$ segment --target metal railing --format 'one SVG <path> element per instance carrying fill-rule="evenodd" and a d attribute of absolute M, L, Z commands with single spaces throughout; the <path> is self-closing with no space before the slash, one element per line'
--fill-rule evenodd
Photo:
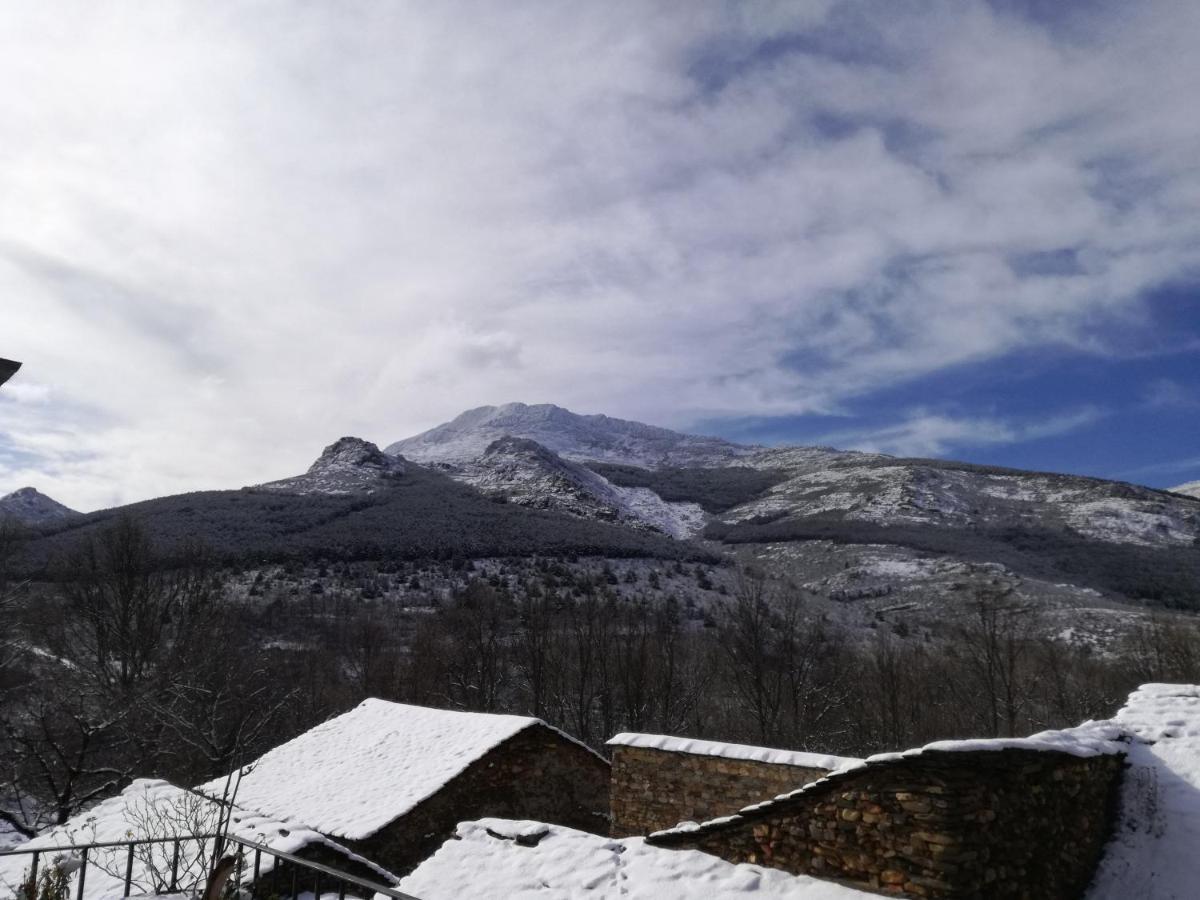
<path fill-rule="evenodd" d="M 156 845 L 172 845 L 169 872 L 162 872 L 156 880 L 166 884 L 150 887 L 163 887 L 169 894 L 201 887 L 227 845 L 235 844 L 240 846 L 231 883 L 252 897 L 296 898 L 310 890 L 314 899 L 322 898 L 322 890 L 343 900 L 349 896 L 372 898 L 379 895 L 397 900 L 419 900 L 414 897 L 389 886 L 289 853 L 233 835 L 206 834 L 65 845 L 0 851 L 0 857 L 31 856 L 31 866 L 20 883 L 36 885 L 42 857 L 59 858 L 66 854 L 77 855 L 72 872 L 77 878 L 72 891 L 75 900 L 84 900 L 89 862 L 111 878 L 121 879 L 121 873 L 112 871 L 113 861 L 119 861 L 119 852 L 103 864 L 97 863 L 95 851 L 125 849 L 122 897 L 129 897 L 136 884 L 134 871 L 138 847 L 152 848 Z M 191 877 L 192 884 L 180 884 L 180 864 L 185 866 L 185 880 L 198 859 L 202 863 Z M 197 844 L 198 855 L 190 859 L 182 849 L 189 843 Z M 207 841 L 213 841 L 212 855 L 206 864 L 204 858 Z M 272 858 L 269 867 L 264 869 L 265 856 Z"/>

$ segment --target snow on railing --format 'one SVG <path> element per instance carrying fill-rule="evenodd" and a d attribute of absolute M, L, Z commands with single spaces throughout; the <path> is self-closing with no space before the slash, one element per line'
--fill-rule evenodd
<path fill-rule="evenodd" d="M 43 857 L 54 858 L 55 866 L 68 876 L 77 876 L 70 892 L 75 900 L 84 900 L 89 865 L 122 884 L 121 897 L 130 897 L 135 884 L 135 862 L 151 857 L 156 846 L 171 845 L 169 868 L 164 848 L 161 858 L 164 869 L 159 875 L 159 894 L 200 889 L 228 845 L 239 845 L 232 882 L 253 889 L 253 893 L 282 898 L 297 898 L 310 892 L 314 899 L 336 891 L 337 898 L 382 896 L 399 900 L 419 900 L 413 896 L 388 886 L 265 845 L 231 835 L 206 834 L 160 838 L 149 838 L 0 851 L 0 857 L 31 856 L 30 867 L 15 895 L 22 900 L 21 888 L 25 885 L 36 885 Z M 213 842 L 210 860 L 195 871 L 195 860 L 205 860 L 209 840 Z M 98 862 L 99 851 L 106 851 L 106 861 Z M 197 845 L 190 851 L 184 846 L 190 843 Z M 36 886 L 31 897 L 37 896 Z"/>

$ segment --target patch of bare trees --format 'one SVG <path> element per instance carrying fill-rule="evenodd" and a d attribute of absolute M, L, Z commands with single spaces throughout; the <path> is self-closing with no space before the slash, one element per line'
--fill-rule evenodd
<path fill-rule="evenodd" d="M 244 757 L 276 742 L 268 730 L 290 697 L 291 688 L 275 679 L 249 619 L 225 599 L 217 567 L 199 548 L 162 558 L 138 523 L 123 518 L 94 539 L 83 543 L 63 568 L 57 587 L 23 595 L 3 617 L 7 629 L 19 635 L 21 677 L 11 684 L 0 702 L 0 819 L 26 836 L 66 820 L 79 810 L 126 785 L 134 776 L 163 776 L 188 784 L 218 775 L 241 763 Z"/>
<path fill-rule="evenodd" d="M 315 580 L 273 592 L 260 572 L 246 596 L 232 591 L 230 577 L 198 548 L 163 558 L 135 522 L 119 521 L 67 561 L 58 584 L 32 594 L 4 578 L 5 536 L 0 537 L 0 618 L 0 662 L 11 661 L 0 706 L 0 817 L 25 834 L 58 822 L 138 776 L 158 776 L 189 786 L 233 770 L 253 756 L 369 696 L 435 706 L 537 716 L 597 747 L 618 731 L 655 732 L 853 755 L 906 748 L 946 738 L 1027 734 L 1112 714 L 1129 689 L 1147 680 L 1200 681 L 1200 636 L 1193 618 L 1149 617 L 1108 653 L 1050 638 L 1038 611 L 999 591 L 969 597 L 948 612 L 937 636 L 902 628 L 850 636 L 828 624 L 805 593 L 748 571 L 710 607 L 700 608 L 695 598 L 640 594 L 631 574 L 620 587 L 613 571 L 526 563 L 517 577 L 486 576 L 465 562 L 459 586 L 427 593 L 425 606 L 404 606 Z M 417 575 L 394 563 L 388 574 L 420 591 Z M 660 574 L 652 569 L 646 581 L 654 589 Z"/>

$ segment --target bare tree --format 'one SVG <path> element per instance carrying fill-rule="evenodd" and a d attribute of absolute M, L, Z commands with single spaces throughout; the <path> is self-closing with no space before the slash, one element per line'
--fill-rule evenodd
<path fill-rule="evenodd" d="M 990 736 L 1010 736 L 1019 733 L 1021 716 L 1027 706 L 1029 693 L 1026 689 L 1031 675 L 1037 615 L 1033 607 L 1016 601 L 1012 588 L 981 593 L 970 605 L 966 619 L 956 631 L 957 644 L 965 664 L 969 694 L 964 700 L 982 713 L 983 723 Z"/>
<path fill-rule="evenodd" d="M 107 710 L 92 698 L 78 696 L 76 685 L 65 679 L 54 679 L 44 692 L 36 693 L 9 708 L 2 724 L 4 749 L 3 793 L 6 802 L 0 806 L 0 819 L 30 838 L 45 827 L 63 824 L 81 808 L 114 792 L 131 778 L 141 758 L 130 750 L 130 741 L 124 727 L 129 708 Z"/>
<path fill-rule="evenodd" d="M 18 602 L 26 586 L 25 582 L 17 578 L 13 571 L 13 563 L 26 537 L 26 531 L 12 520 L 0 520 L 0 686 L 6 680 L 13 665 L 20 655 L 20 643 L 16 623 Z"/>
<path fill-rule="evenodd" d="M 172 561 L 158 556 L 145 529 L 135 520 L 124 515 L 96 538 L 85 540 L 71 559 L 63 589 L 68 608 L 68 639 L 77 665 L 85 667 L 96 684 L 115 696 L 128 695 L 141 684 L 159 674 L 164 660 L 171 662 L 173 649 L 212 632 L 210 619 L 220 587 L 211 566 L 199 548 L 188 548 Z"/>

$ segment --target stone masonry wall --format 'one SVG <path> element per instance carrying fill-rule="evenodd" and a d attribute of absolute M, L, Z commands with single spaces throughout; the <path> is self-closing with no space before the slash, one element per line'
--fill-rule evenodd
<path fill-rule="evenodd" d="M 611 795 L 612 837 L 645 835 L 687 821 L 702 821 L 734 813 L 746 806 L 790 792 L 825 775 L 828 770 L 616 745 L 613 749 Z"/>
<path fill-rule="evenodd" d="M 649 840 L 657 845 L 696 848 L 735 862 L 751 862 L 839 881 L 884 893 L 911 897 L 1064 900 L 1082 896 L 1111 830 L 1116 790 L 1123 766 L 1123 756 L 1078 757 L 1051 751 L 1008 749 L 972 752 L 926 752 L 840 773 L 796 796 L 721 825 L 708 826 L 690 835 L 677 833 Z"/>
<path fill-rule="evenodd" d="M 603 759 L 547 727 L 535 724 L 501 744 L 404 816 L 364 840 L 346 843 L 351 849 L 396 874 L 405 874 L 454 834 L 457 823 L 487 817 L 526 819 L 562 825 L 599 834 L 607 834 L 610 767 Z"/>

